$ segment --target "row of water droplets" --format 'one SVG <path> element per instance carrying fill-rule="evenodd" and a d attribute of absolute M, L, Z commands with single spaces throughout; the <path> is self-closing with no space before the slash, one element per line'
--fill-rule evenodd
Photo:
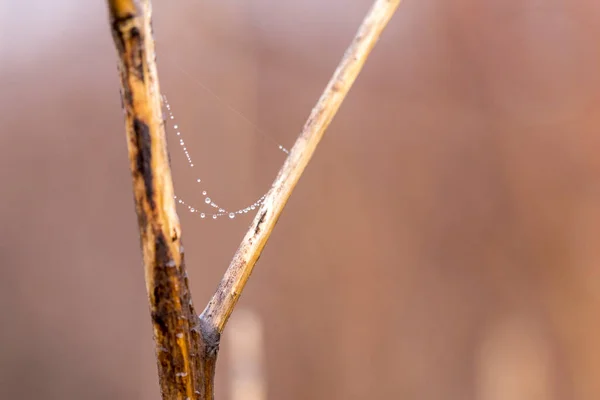
<path fill-rule="evenodd" d="M 199 215 L 201 219 L 209 218 L 216 219 L 227 215 L 230 219 L 234 219 L 238 214 L 245 214 L 255 209 L 260 206 L 266 197 L 266 193 L 253 203 L 243 208 L 234 211 L 228 210 L 220 206 L 211 198 L 206 190 L 202 190 L 203 201 L 204 205 L 212 208 L 211 212 L 202 212 L 198 207 L 187 202 L 182 198 L 176 195 L 174 197 L 179 204 L 187 208 L 190 213 Z M 169 103 L 165 95 L 163 95 L 162 99 L 168 114 L 168 122 L 171 123 L 177 137 L 178 142 L 186 158 L 189 167 L 194 170 L 194 164 L 178 124 L 175 123 L 175 119 Z M 281 145 L 278 145 L 279 150 L 288 155 L 289 151 Z M 203 184 L 201 178 L 197 177 L 195 182 L 199 185 Z"/>

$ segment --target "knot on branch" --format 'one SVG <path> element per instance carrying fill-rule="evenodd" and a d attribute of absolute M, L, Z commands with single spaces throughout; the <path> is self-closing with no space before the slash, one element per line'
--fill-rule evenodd
<path fill-rule="evenodd" d="M 197 325 L 192 329 L 198 333 L 202 338 L 201 342 L 204 348 L 204 353 L 206 357 L 211 358 L 216 358 L 219 348 L 221 335 L 217 328 L 203 317 L 199 316 L 197 320 Z"/>

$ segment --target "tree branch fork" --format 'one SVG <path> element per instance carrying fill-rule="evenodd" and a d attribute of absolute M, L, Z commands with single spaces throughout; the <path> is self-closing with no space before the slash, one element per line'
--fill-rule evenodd
<path fill-rule="evenodd" d="M 368 13 L 309 117 L 257 213 L 216 290 L 203 312 L 198 316 L 193 305 L 185 266 L 180 224 L 177 214 L 167 148 L 152 32 L 150 0 L 107 0 L 112 34 L 117 52 L 129 158 L 143 259 L 146 285 L 153 327 L 161 392 L 163 400 L 205 400 L 214 398 L 214 377 L 220 337 L 249 277 L 289 198 L 330 123 L 358 75 L 371 51 L 401 0 L 376 0 Z"/>

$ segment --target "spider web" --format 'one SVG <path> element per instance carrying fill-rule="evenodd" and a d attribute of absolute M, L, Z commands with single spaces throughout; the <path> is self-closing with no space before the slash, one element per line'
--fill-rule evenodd
<path fill-rule="evenodd" d="M 198 190 L 202 196 L 202 201 L 197 203 L 188 201 L 181 196 L 177 195 L 177 190 L 174 197 L 178 205 L 201 219 L 218 219 L 225 217 L 228 219 L 233 219 L 243 214 L 246 214 L 258 208 L 262 203 L 266 196 L 266 192 L 255 201 L 238 208 L 230 209 L 221 206 L 219 201 L 210 194 L 201 177 L 197 174 L 191 151 L 185 140 L 183 130 L 177 122 L 170 104 L 165 94 L 162 97 L 164 107 L 166 112 L 166 134 L 173 137 L 178 145 L 180 151 L 174 152 L 185 158 L 187 167 L 193 170 L 194 176 L 194 183 Z M 217 100 L 238 116 L 254 127 L 254 129 L 273 142 L 273 149 L 282 153 L 289 154 L 288 149 L 274 141 L 275 140 L 257 127 L 247 118 L 237 110 L 225 102 L 213 92 L 199 82 L 197 82 L 200 86 L 208 92 Z"/>

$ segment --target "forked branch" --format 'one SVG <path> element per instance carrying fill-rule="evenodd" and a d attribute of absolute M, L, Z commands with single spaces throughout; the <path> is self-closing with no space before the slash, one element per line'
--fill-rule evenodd
<path fill-rule="evenodd" d="M 172 179 L 169 165 L 151 25 L 151 0 L 108 0 L 111 28 L 119 58 L 119 69 L 122 87 L 121 92 L 125 114 L 129 158 L 133 181 L 134 195 L 142 248 L 146 284 L 153 325 L 161 392 L 164 400 L 208 400 L 214 398 L 214 375 L 220 335 L 291 193 L 312 156 L 325 131 L 359 73 L 370 52 L 399 4 L 401 0 L 376 0 L 310 116 L 265 199 L 216 291 L 199 319 L 194 311 L 185 268 L 180 226 L 175 207 Z"/>

